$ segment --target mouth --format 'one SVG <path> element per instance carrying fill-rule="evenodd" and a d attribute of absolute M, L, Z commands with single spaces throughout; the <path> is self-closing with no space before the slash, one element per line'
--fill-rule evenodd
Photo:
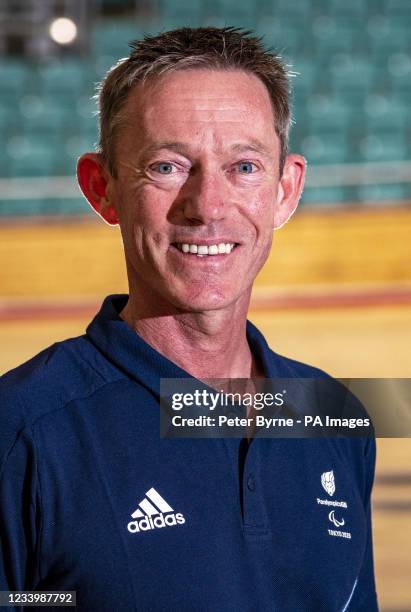
<path fill-rule="evenodd" d="M 171 244 L 172 246 L 187 256 L 206 257 L 214 257 L 220 255 L 227 256 L 240 245 L 234 242 L 218 242 L 211 244 L 205 244 L 176 242 Z"/>

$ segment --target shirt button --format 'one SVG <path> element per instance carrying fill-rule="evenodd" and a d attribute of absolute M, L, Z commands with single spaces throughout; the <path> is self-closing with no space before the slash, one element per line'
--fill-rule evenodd
<path fill-rule="evenodd" d="M 253 475 L 249 475 L 247 481 L 247 487 L 249 491 L 254 491 L 255 489 L 255 481 Z"/>

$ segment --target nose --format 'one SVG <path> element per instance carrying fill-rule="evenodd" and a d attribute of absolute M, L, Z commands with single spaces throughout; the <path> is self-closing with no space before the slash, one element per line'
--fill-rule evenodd
<path fill-rule="evenodd" d="M 194 223 L 201 224 L 208 224 L 223 219 L 226 213 L 228 195 L 224 177 L 216 170 L 211 170 L 197 169 L 188 179 L 185 184 L 181 194 L 181 203 L 184 217 Z"/>

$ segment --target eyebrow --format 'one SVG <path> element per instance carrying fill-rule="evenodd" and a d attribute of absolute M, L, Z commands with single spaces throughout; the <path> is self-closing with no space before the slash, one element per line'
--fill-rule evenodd
<path fill-rule="evenodd" d="M 257 139 L 251 139 L 248 141 L 233 143 L 229 148 L 230 151 L 235 152 L 239 152 L 252 151 L 263 154 L 268 156 L 272 156 L 272 153 L 267 146 L 262 143 Z M 160 141 L 147 148 L 144 152 L 145 156 L 150 155 L 164 149 L 172 150 L 182 154 L 187 153 L 188 149 L 187 145 L 181 142 Z"/>
<path fill-rule="evenodd" d="M 266 155 L 272 155 L 272 151 L 270 151 L 268 147 L 262 143 L 257 139 L 252 139 L 247 142 L 241 142 L 233 144 L 230 148 L 233 151 L 237 152 L 241 152 L 249 150 L 265 154 Z"/>

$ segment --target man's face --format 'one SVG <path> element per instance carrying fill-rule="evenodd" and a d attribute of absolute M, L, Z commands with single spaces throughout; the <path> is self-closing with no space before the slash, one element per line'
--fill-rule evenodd
<path fill-rule="evenodd" d="M 119 217 L 124 244 L 131 292 L 136 288 L 139 294 L 155 296 L 157 304 L 170 305 L 186 311 L 199 312 L 226 308 L 239 300 L 248 300 L 252 283 L 270 252 L 276 207 L 283 194 L 279 181 L 279 140 L 275 132 L 272 107 L 266 87 L 255 76 L 239 71 L 190 70 L 172 73 L 131 91 L 124 110 L 126 119 L 118 134 L 115 150 L 116 177 L 109 180 L 108 193 Z"/>

